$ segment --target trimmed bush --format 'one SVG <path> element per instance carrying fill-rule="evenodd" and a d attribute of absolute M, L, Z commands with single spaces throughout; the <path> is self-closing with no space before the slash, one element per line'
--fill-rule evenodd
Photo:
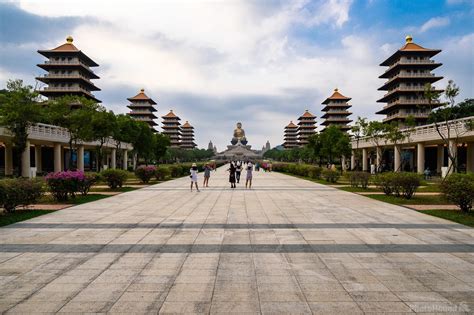
<path fill-rule="evenodd" d="M 461 211 L 465 212 L 469 212 L 472 208 L 474 197 L 474 173 L 466 174 L 460 174 L 456 173 L 450 175 L 441 182 L 440 187 L 442 192 L 448 201 L 453 202 L 460 207 Z"/>
<path fill-rule="evenodd" d="M 321 167 L 313 166 L 310 167 L 307 177 L 308 176 L 313 179 L 321 179 L 322 169 Z"/>
<path fill-rule="evenodd" d="M 67 170 L 69 171 L 65 171 L 50 173 L 46 176 L 46 182 L 51 193 L 54 198 L 59 201 L 66 201 L 70 197 L 74 198 L 76 192 L 81 191 L 88 191 L 87 187 L 83 186 L 83 182 L 86 181 L 86 177 L 83 171 L 71 171 Z"/>
<path fill-rule="evenodd" d="M 21 179 L 5 179 L 0 181 L 0 206 L 4 208 L 6 212 L 11 212 L 15 211 L 17 206 L 24 206 L 35 203 L 43 196 L 44 192 L 44 184 L 41 180 Z"/>
<path fill-rule="evenodd" d="M 171 176 L 171 172 L 169 168 L 164 166 L 160 166 L 156 169 L 155 174 L 155 176 L 157 180 L 162 181 L 166 179 Z"/>
<path fill-rule="evenodd" d="M 119 187 L 122 187 L 124 182 L 127 180 L 128 176 L 128 172 L 123 170 L 117 169 L 108 169 L 101 172 L 100 175 L 106 182 L 108 186 L 112 189 L 115 189 Z"/>
<path fill-rule="evenodd" d="M 172 165 L 168 168 L 170 168 L 171 176 L 174 178 L 183 176 L 183 167 L 179 165 Z"/>
<path fill-rule="evenodd" d="M 140 165 L 135 171 L 135 175 L 139 178 L 142 183 L 148 183 L 155 174 L 155 173 L 157 169 L 156 167 L 152 165 L 148 166 Z"/>
<path fill-rule="evenodd" d="M 370 175 L 370 174 L 366 172 L 354 171 L 350 172 L 348 176 L 350 181 L 351 187 L 360 187 L 364 189 L 367 189 L 369 183 Z"/>
<path fill-rule="evenodd" d="M 329 169 L 324 169 L 322 172 L 322 177 L 328 182 L 332 183 L 336 183 L 340 176 L 339 172 Z"/>
<path fill-rule="evenodd" d="M 408 173 L 402 172 L 398 173 L 394 173 L 386 173 L 375 176 L 374 181 L 375 185 L 380 189 L 387 195 L 393 195 L 398 197 L 402 196 L 407 199 L 411 199 L 420 185 L 421 183 L 421 178 L 418 174 L 414 173 Z"/>
<path fill-rule="evenodd" d="M 82 194 L 80 195 L 86 196 L 89 192 L 91 187 L 95 184 L 96 184 L 100 177 L 97 173 L 86 173 L 84 174 L 84 178 L 83 180 L 78 182 L 78 191 Z"/>

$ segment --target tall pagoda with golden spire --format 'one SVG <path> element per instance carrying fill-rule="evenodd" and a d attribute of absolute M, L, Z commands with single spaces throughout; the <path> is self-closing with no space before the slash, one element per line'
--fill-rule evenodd
<path fill-rule="evenodd" d="M 412 115 L 417 125 L 421 125 L 426 123 L 431 110 L 439 106 L 439 103 L 431 104 L 424 96 L 425 85 L 428 83 L 435 83 L 443 78 L 430 72 L 443 64 L 430 59 L 442 51 L 438 49 L 427 49 L 413 42 L 412 36 L 407 36 L 405 45 L 398 50 L 379 65 L 389 67 L 379 78 L 383 78 L 387 79 L 384 85 L 377 90 L 383 90 L 388 92 L 376 102 L 387 103 L 377 114 L 387 115 L 383 122 L 398 122 L 402 128 L 407 118 Z M 442 90 L 434 89 L 438 92 L 442 92 Z"/>
<path fill-rule="evenodd" d="M 315 134 L 316 124 L 315 118 L 317 118 L 307 110 L 305 110 L 305 111 L 298 119 L 298 128 L 297 132 L 298 136 L 298 143 L 301 147 L 308 144 L 308 139 L 311 135 Z"/>
<path fill-rule="evenodd" d="M 131 111 L 128 113 L 133 119 L 147 123 L 154 132 L 156 132 L 155 126 L 158 124 L 153 120 L 157 118 L 154 113 L 154 112 L 158 111 L 154 107 L 156 104 L 156 102 L 145 94 L 145 90 L 141 89 L 139 93 L 133 97 L 126 99 L 132 103 L 127 106 Z"/>
<path fill-rule="evenodd" d="M 194 127 L 190 125 L 188 121 L 186 121 L 181 127 L 181 136 L 180 147 L 184 149 L 193 149 L 197 146 L 194 142 Z"/>
<path fill-rule="evenodd" d="M 170 147 L 175 148 L 181 147 L 180 146 L 181 129 L 180 126 L 180 118 L 172 111 L 174 110 L 170 110 L 170 112 L 162 117 L 163 119 L 162 123 L 163 123 L 162 129 L 163 129 L 162 135 L 163 134 L 169 137 L 170 141 Z"/>
<path fill-rule="evenodd" d="M 298 147 L 298 126 L 293 123 L 293 121 L 289 121 L 291 122 L 285 127 L 284 136 L 284 143 L 283 145 L 285 149 L 290 149 L 296 147 Z"/>
<path fill-rule="evenodd" d="M 347 102 L 352 99 L 345 96 L 340 93 L 337 88 L 336 88 L 331 96 L 321 103 L 326 106 L 322 110 L 324 114 L 321 118 L 326 119 L 320 124 L 325 126 L 325 128 L 332 125 L 339 127 L 343 131 L 347 132 L 351 128 L 348 124 L 352 121 L 347 117 L 352 114 L 352 113 L 347 110 L 352 106 Z"/>
<path fill-rule="evenodd" d="M 92 93 L 92 91 L 101 91 L 91 80 L 100 78 L 90 69 L 99 65 L 76 47 L 73 43 L 73 38 L 69 36 L 64 44 L 50 50 L 38 50 L 38 53 L 49 59 L 45 63 L 36 65 L 49 73 L 38 77 L 36 79 L 48 85 L 38 92 L 49 99 L 52 99 L 66 95 L 71 95 L 82 96 L 97 103 L 101 103 Z"/>

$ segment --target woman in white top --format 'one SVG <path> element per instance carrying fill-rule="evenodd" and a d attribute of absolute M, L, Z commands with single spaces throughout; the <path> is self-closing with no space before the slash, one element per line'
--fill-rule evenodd
<path fill-rule="evenodd" d="M 251 188 L 252 184 L 253 170 L 253 166 L 251 162 L 249 162 L 246 168 L 247 171 L 246 176 L 246 185 L 245 183 L 246 188 Z"/>
<path fill-rule="evenodd" d="M 198 169 L 196 163 L 193 163 L 191 168 L 190 170 L 191 186 L 191 193 L 193 189 L 193 182 L 196 187 L 197 192 L 200 192 L 197 181 L 198 181 L 197 177 Z"/>

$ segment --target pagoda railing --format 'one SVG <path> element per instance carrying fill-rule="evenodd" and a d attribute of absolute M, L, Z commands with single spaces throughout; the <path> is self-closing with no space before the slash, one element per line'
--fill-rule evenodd
<path fill-rule="evenodd" d="M 44 62 L 46 63 L 44 64 L 57 65 L 77 65 L 79 64 L 87 68 L 88 69 L 90 69 L 88 65 L 78 60 L 72 60 L 68 61 L 64 60 L 60 61 L 53 61 L 49 60 Z"/>
<path fill-rule="evenodd" d="M 46 74 L 42 77 L 49 78 L 75 78 L 79 77 L 84 79 L 89 82 L 91 83 L 93 82 L 89 80 L 91 79 L 83 75 L 79 74 L 57 74 L 49 73 L 47 74 Z"/>
<path fill-rule="evenodd" d="M 431 64 L 436 62 L 433 60 L 428 59 L 424 60 L 406 60 L 400 59 L 400 60 L 393 64 L 389 66 L 389 67 L 386 72 L 387 72 L 397 65 L 401 65 L 406 64 L 408 65 L 413 64 Z"/>
<path fill-rule="evenodd" d="M 433 77 L 436 75 L 432 73 L 427 72 L 429 73 L 400 73 L 388 79 L 390 80 L 386 81 L 384 85 L 385 85 L 393 81 L 398 78 L 424 78 Z"/>
<path fill-rule="evenodd" d="M 402 130 L 408 136 L 402 144 L 413 144 L 421 142 L 439 142 L 442 140 L 438 132 L 435 124 L 428 124 L 426 125 L 418 126 L 411 129 L 407 128 Z M 449 121 L 447 125 L 443 123 L 438 124 L 439 132 L 445 137 L 448 133 L 448 127 L 452 135 L 459 134 L 461 140 L 464 138 L 474 139 L 474 130 L 469 127 L 470 123 L 474 122 L 474 116 Z M 364 137 L 359 139 L 358 149 L 375 147 L 372 137 Z M 351 144 L 353 149 L 357 149 L 357 140 L 352 140 Z M 393 145 L 394 143 L 379 141 L 385 146 Z"/>
<path fill-rule="evenodd" d="M 429 101 L 425 99 L 421 99 L 417 100 L 409 99 L 411 100 L 398 100 L 387 103 L 387 106 L 383 107 L 386 108 L 396 104 L 417 104 L 415 105 L 422 104 L 429 104 Z M 431 105 L 438 105 L 441 103 L 438 101 L 431 101 Z"/>

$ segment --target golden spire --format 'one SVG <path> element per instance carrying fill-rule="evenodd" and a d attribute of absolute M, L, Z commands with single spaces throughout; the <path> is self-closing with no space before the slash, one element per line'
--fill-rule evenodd
<path fill-rule="evenodd" d="M 338 88 L 336 87 L 334 90 L 334 92 L 338 92 Z"/>
<path fill-rule="evenodd" d="M 72 36 L 68 36 L 66 39 L 66 41 L 68 44 L 72 44 L 73 40 Z"/>
<path fill-rule="evenodd" d="M 411 43 L 413 39 L 411 35 L 407 35 L 406 38 L 406 43 Z"/>
<path fill-rule="evenodd" d="M 139 91 L 142 93 L 144 93 L 145 89 L 143 88 Z"/>

